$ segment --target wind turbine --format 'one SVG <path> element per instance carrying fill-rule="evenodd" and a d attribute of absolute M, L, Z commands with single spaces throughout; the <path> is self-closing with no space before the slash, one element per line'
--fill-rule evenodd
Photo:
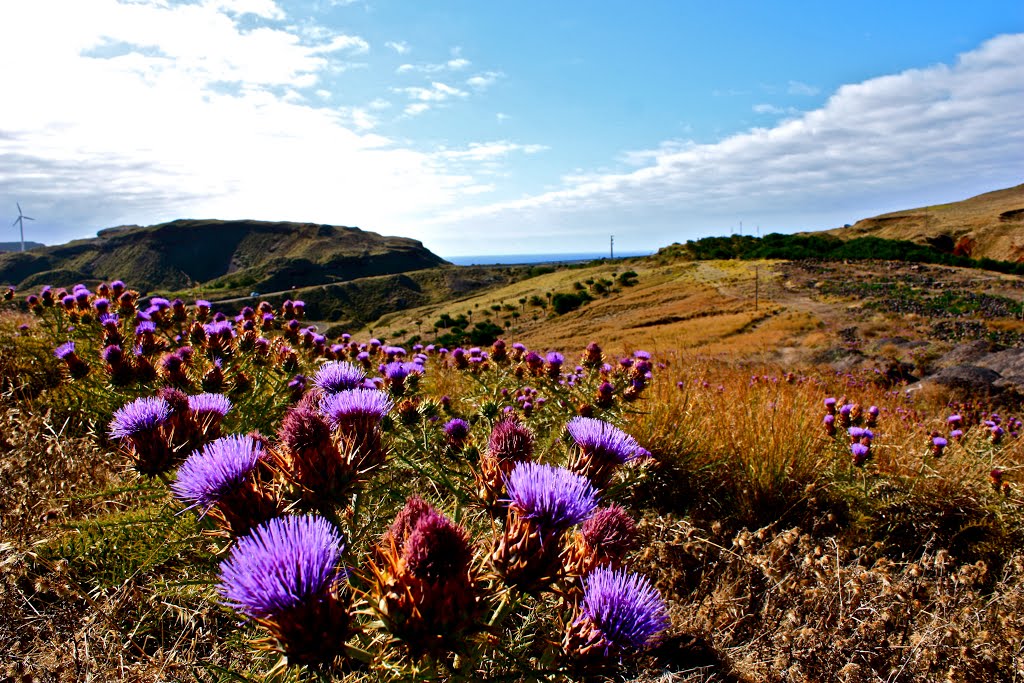
<path fill-rule="evenodd" d="M 20 206 L 20 203 L 16 202 L 19 215 L 17 219 L 12 224 L 12 228 L 15 224 L 19 225 L 21 240 L 21 251 L 25 252 L 24 231 L 23 220 L 35 220 L 34 218 L 24 215 Z"/>

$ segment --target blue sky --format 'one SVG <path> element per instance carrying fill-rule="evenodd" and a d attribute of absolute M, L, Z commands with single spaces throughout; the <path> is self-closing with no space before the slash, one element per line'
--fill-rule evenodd
<path fill-rule="evenodd" d="M 441 255 L 600 251 L 612 232 L 621 251 L 654 249 L 672 242 L 738 230 L 790 231 L 828 228 L 886 211 L 952 200 L 1024 182 L 1024 3 L 1014 2 L 899 3 L 745 2 L 401 2 L 385 0 L 8 0 L 0 4 L 0 25 L 19 28 L 0 45 L 0 206 L 16 217 L 15 200 L 35 219 L 26 238 L 52 243 L 93 235 L 103 227 L 194 217 L 311 221 L 415 237 Z"/>

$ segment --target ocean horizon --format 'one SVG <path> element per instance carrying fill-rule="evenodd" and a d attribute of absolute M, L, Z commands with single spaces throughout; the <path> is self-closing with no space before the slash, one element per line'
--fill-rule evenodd
<path fill-rule="evenodd" d="M 580 252 L 570 252 L 566 253 L 516 254 L 446 256 L 445 259 L 454 264 L 462 266 L 475 265 L 511 265 L 572 262 L 590 261 L 601 259 L 608 259 L 608 253 Z M 651 255 L 655 251 L 624 251 L 615 255 L 616 260 L 626 258 Z"/>

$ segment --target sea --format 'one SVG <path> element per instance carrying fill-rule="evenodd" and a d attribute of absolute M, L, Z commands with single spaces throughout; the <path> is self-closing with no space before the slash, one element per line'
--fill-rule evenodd
<path fill-rule="evenodd" d="M 466 266 L 471 265 L 508 265 L 585 262 L 601 259 L 608 259 L 608 253 L 590 253 L 577 252 L 571 253 L 515 254 L 450 256 L 444 257 L 450 262 L 456 265 Z M 616 259 L 651 255 L 653 251 L 627 251 L 614 254 Z"/>

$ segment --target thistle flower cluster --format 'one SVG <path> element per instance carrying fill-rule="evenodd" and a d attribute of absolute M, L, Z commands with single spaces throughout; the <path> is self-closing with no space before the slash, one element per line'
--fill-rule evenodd
<path fill-rule="evenodd" d="M 480 593 L 472 564 L 473 552 L 466 531 L 418 497 L 411 497 L 377 548 L 378 561 L 370 565 L 374 579 L 371 591 L 371 604 L 392 635 L 402 640 L 413 654 L 446 652 L 463 648 L 467 634 L 475 629 L 480 606 Z"/>
<path fill-rule="evenodd" d="M 121 394 L 145 394 L 116 411 L 109 432 L 141 474 L 164 478 L 177 502 L 200 518 L 201 531 L 226 544 L 218 588 L 226 604 L 263 627 L 289 663 L 331 669 L 353 652 L 346 643 L 356 630 L 356 615 L 375 613 L 379 620 L 363 627 L 387 635 L 363 640 L 384 653 L 398 645 L 409 662 L 483 652 L 494 644 L 479 631 L 509 629 L 504 619 L 525 609 L 524 595 L 554 591 L 566 601 L 566 612 L 541 621 L 558 621 L 564 653 L 582 662 L 622 657 L 627 643 L 643 648 L 663 625 L 650 607 L 647 631 L 641 626 L 643 607 L 659 601 L 643 592 L 630 617 L 631 602 L 594 578 L 603 569 L 619 571 L 628 589 L 636 591 L 639 579 L 624 568 L 636 544 L 636 524 L 625 510 L 613 504 L 597 507 L 611 478 L 624 465 L 650 455 L 631 435 L 592 414 L 636 398 L 653 376 L 650 355 L 641 351 L 612 368 L 596 344 L 589 345 L 575 368 L 556 350 L 541 354 L 517 343 L 447 350 L 434 345 L 395 346 L 373 339 L 361 344 L 346 334 L 332 340 L 302 319 L 306 307 L 299 301 L 243 307 L 237 314 L 216 313 L 209 302 L 144 298 L 118 281 L 98 288 L 40 292 L 33 301 L 51 319 L 77 322 L 57 354 L 84 388 L 115 385 Z M 439 509 L 413 496 L 380 542 L 355 551 L 352 570 L 341 566 L 346 530 L 359 539 L 383 499 L 379 493 L 420 478 L 399 467 L 388 468 L 392 459 L 452 475 L 433 490 Z M 420 394 L 430 362 L 466 372 L 466 380 L 498 389 L 468 412 L 463 398 L 432 400 Z M 568 453 L 555 441 L 537 463 L 535 428 L 548 435 L 558 410 L 575 410 L 581 414 L 566 426 Z M 490 514 L 493 532 L 475 537 L 454 520 L 480 520 L 473 506 Z M 437 462 L 397 460 L 390 448 L 424 448 L 441 457 Z M 268 433 L 230 434 L 233 418 L 253 421 Z M 93 372 L 73 371 L 91 352 Z M 482 614 L 489 602 L 496 610 L 487 622 Z M 380 473 L 395 478 L 371 484 Z M 603 611 L 604 603 L 626 605 Z"/>

